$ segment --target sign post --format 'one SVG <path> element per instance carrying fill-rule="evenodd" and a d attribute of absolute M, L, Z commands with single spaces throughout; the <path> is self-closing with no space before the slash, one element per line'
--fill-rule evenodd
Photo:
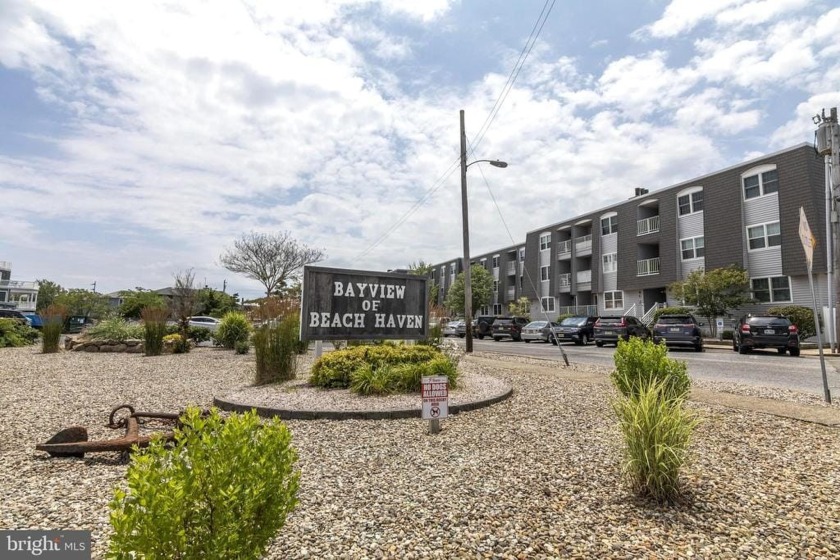
<path fill-rule="evenodd" d="M 448 378 L 445 376 L 423 376 L 421 379 L 422 410 L 421 415 L 423 420 L 430 419 L 430 433 L 434 434 L 440 432 L 440 420 L 448 417 Z"/>
<path fill-rule="evenodd" d="M 816 245 L 816 240 L 811 231 L 803 207 L 800 207 L 800 212 L 799 235 L 806 257 L 809 283 L 812 295 L 814 319 L 818 340 L 818 345 L 825 401 L 830 404 L 831 398 L 827 378 L 826 368 L 824 358 L 821 331 L 815 291 L 812 272 L 813 256 L 813 252 Z"/>

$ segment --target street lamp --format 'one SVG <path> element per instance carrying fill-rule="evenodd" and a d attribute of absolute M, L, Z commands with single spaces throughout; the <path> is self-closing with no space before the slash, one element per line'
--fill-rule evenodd
<path fill-rule="evenodd" d="M 486 162 L 495 167 L 506 168 L 508 163 L 497 160 L 477 160 L 467 164 L 465 124 L 464 110 L 460 110 L 461 174 L 462 215 L 463 227 L 463 239 L 464 255 L 463 259 L 464 279 L 465 315 L 465 331 L 466 352 L 470 354 L 473 350 L 472 325 L 472 296 L 469 242 L 468 207 L 466 173 L 468 167 L 476 163 Z"/>

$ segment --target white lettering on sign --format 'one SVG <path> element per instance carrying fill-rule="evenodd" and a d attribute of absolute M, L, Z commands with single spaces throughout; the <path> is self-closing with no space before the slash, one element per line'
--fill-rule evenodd
<path fill-rule="evenodd" d="M 331 314 L 326 312 L 310 312 L 310 316 L 309 327 L 333 327 L 356 328 L 364 328 L 365 324 L 365 314 L 359 313 Z"/>
<path fill-rule="evenodd" d="M 375 319 L 375 328 L 393 328 L 398 326 L 401 328 L 412 328 L 421 329 L 423 324 L 423 315 L 399 315 L 378 313 L 374 315 Z"/>
<path fill-rule="evenodd" d="M 367 298 L 390 299 L 404 299 L 406 285 L 357 283 L 335 281 L 333 295 L 339 297 L 352 297 Z"/>
<path fill-rule="evenodd" d="M 421 417 L 424 419 L 439 419 L 448 417 L 448 380 L 446 376 L 424 376 L 421 380 L 421 396 L 422 400 Z"/>

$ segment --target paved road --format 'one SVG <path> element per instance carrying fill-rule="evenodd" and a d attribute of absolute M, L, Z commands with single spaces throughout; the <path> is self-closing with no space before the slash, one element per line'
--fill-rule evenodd
<path fill-rule="evenodd" d="M 701 353 L 685 350 L 674 350 L 670 352 L 672 357 L 685 360 L 688 365 L 688 372 L 692 378 L 713 381 L 726 381 L 759 386 L 783 388 L 823 396 L 823 389 L 820 362 L 817 356 L 806 355 L 796 358 L 778 355 L 775 350 L 757 351 L 744 355 L 733 352 L 730 347 L 707 347 L 706 351 Z M 550 359 L 562 359 L 557 347 L 549 344 L 516 342 L 507 340 L 499 341 L 474 339 L 475 351 L 497 352 Z M 612 366 L 614 347 L 597 347 L 592 344 L 584 347 L 564 343 L 563 347 L 572 363 L 576 362 Z M 840 365 L 840 357 L 828 356 L 825 361 L 832 397 L 840 400 L 840 374 L 837 369 Z"/>

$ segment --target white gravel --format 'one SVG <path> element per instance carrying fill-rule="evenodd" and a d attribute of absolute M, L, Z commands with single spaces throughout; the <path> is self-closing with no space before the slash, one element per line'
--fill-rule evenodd
<path fill-rule="evenodd" d="M 636 558 L 640 557 L 763 558 L 840 558 L 840 430 L 746 411 L 691 404 L 703 419 L 693 443 L 693 460 L 685 472 L 686 502 L 674 507 L 657 507 L 638 502 L 620 481 L 620 438 L 609 404 L 612 392 L 607 384 L 570 380 L 567 373 L 593 374 L 598 368 L 579 366 L 561 371 L 558 365 L 493 355 L 493 362 L 469 357 L 461 363 L 464 372 L 495 376 L 514 387 L 514 397 L 493 406 L 445 419 L 441 434 L 427 435 L 427 423 L 417 419 L 374 421 L 289 421 L 302 472 L 299 504 L 271 547 L 268 558 Z M 191 403 L 207 406 L 214 396 L 229 394 L 251 381 L 254 357 L 203 347 L 189 354 L 148 358 L 137 355 L 70 353 L 42 356 L 36 348 L 0 349 L 0 528 L 92 529 L 95 557 L 102 557 L 108 545 L 108 506 L 114 486 L 122 481 L 126 465 L 115 452 L 79 459 L 50 459 L 33 447 L 69 425 L 86 425 L 94 439 L 114 436 L 104 425 L 111 407 L 130 402 L 140 410 L 176 411 Z"/>

